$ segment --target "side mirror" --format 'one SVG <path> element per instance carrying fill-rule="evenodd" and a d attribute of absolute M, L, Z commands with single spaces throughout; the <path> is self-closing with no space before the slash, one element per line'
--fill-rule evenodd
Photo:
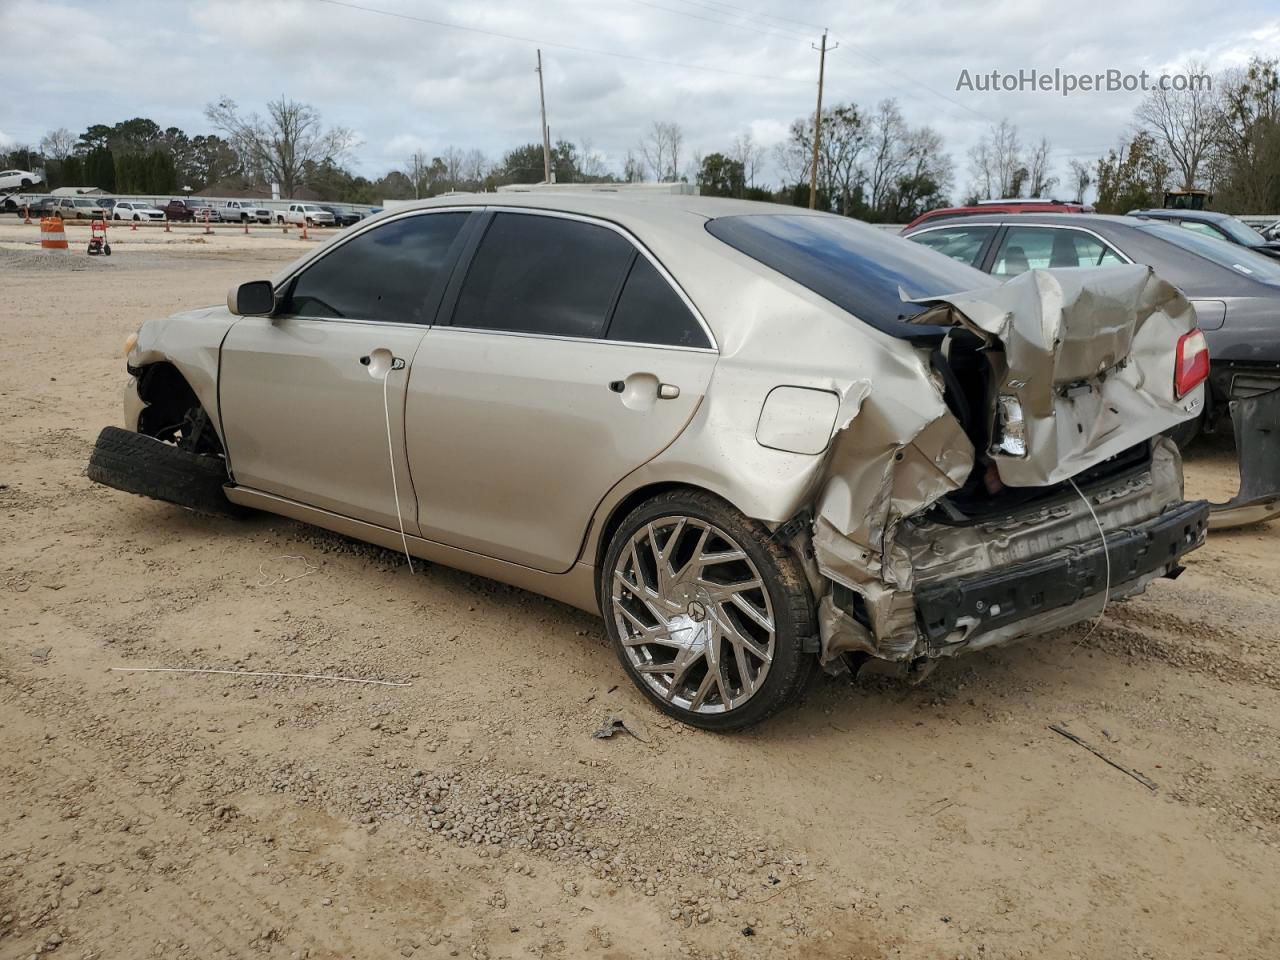
<path fill-rule="evenodd" d="M 234 289 L 233 302 L 229 304 L 231 312 L 243 316 L 270 316 L 275 308 L 275 291 L 270 281 L 262 280 L 243 283 Z"/>

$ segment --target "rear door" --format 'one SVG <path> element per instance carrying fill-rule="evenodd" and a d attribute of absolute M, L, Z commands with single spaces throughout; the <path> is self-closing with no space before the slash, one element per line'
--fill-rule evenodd
<path fill-rule="evenodd" d="M 395 528 L 398 521 L 391 474 L 391 456 L 395 456 L 402 512 L 412 533 L 413 497 L 403 456 L 403 403 L 410 362 L 434 316 L 452 265 L 461 249 L 460 234 L 470 212 L 445 211 L 410 214 L 381 222 L 332 247 L 277 291 L 282 301 L 276 317 L 243 317 L 231 328 L 222 346 L 219 393 L 227 450 L 236 483 L 384 527 Z"/>
<path fill-rule="evenodd" d="M 423 536 L 462 549 L 551 572 L 564 572 L 574 564 L 596 505 L 614 484 L 658 453 L 680 433 L 700 404 L 717 355 L 709 331 L 664 268 L 622 231 L 606 223 L 540 211 L 509 211 L 490 214 L 468 268 L 445 298 L 452 322 L 430 330 L 415 361 L 406 404 L 408 458 L 418 499 L 418 522 Z"/>

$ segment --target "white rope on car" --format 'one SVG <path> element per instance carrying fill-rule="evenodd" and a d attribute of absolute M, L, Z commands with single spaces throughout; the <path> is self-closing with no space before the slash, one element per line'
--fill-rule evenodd
<path fill-rule="evenodd" d="M 1104 529 L 1091 502 L 1082 492 L 1073 478 L 1069 478 L 1070 483 L 1085 504 L 1097 527 L 1104 554 L 1106 577 L 1104 591 L 1103 604 L 1098 616 L 1083 639 L 1087 640 L 1102 622 L 1109 602 L 1109 595 L 1111 583 L 1111 563 Z"/>
<path fill-rule="evenodd" d="M 403 548 L 411 575 L 414 571 L 412 558 L 408 549 L 399 496 L 394 453 L 389 412 L 388 393 L 388 385 L 390 373 L 397 368 L 394 358 L 383 377 L 383 386 L 384 414 L 393 488 L 393 495 L 395 499 L 397 521 Z"/>

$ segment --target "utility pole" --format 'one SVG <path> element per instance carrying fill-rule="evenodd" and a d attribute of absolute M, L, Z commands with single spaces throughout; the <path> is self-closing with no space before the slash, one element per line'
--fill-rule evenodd
<path fill-rule="evenodd" d="M 838 47 L 838 43 L 828 48 L 827 43 L 827 32 L 824 28 L 820 47 L 813 45 L 813 49 L 820 51 L 820 68 L 819 73 L 816 111 L 810 185 L 809 208 L 814 210 L 816 205 L 819 151 L 820 147 L 822 114 L 822 103 L 825 67 L 825 55 L 828 49 L 833 50 Z"/>
<path fill-rule="evenodd" d="M 541 110 L 541 119 L 544 161 L 544 183 L 551 183 L 551 162 L 549 136 L 549 130 L 546 120 L 546 113 L 545 96 L 543 80 L 543 73 L 540 48 L 537 52 L 537 71 L 538 75 Z"/>

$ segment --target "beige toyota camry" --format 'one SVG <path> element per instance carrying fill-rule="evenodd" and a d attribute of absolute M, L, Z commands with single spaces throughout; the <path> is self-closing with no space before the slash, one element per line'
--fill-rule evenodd
<path fill-rule="evenodd" d="M 920 674 L 943 658 L 1086 621 L 1160 577 L 1176 577 L 1182 555 L 1203 543 L 1208 505 L 1184 500 L 1179 452 L 1162 434 L 1200 411 L 1209 358 L 1191 307 L 1175 289 L 1141 265 L 1032 271 L 1003 284 L 933 251 L 852 220 L 788 207 L 713 199 L 547 191 L 440 198 L 391 210 L 351 228 L 273 277 L 230 290 L 226 304 L 146 321 L 127 345 L 126 427 L 103 430 L 88 470 L 97 482 L 201 511 L 277 513 L 598 611 L 625 671 L 659 709 L 694 725 L 723 730 L 758 722 L 797 696 L 815 664 L 831 672 L 855 671 L 874 658 Z"/>

